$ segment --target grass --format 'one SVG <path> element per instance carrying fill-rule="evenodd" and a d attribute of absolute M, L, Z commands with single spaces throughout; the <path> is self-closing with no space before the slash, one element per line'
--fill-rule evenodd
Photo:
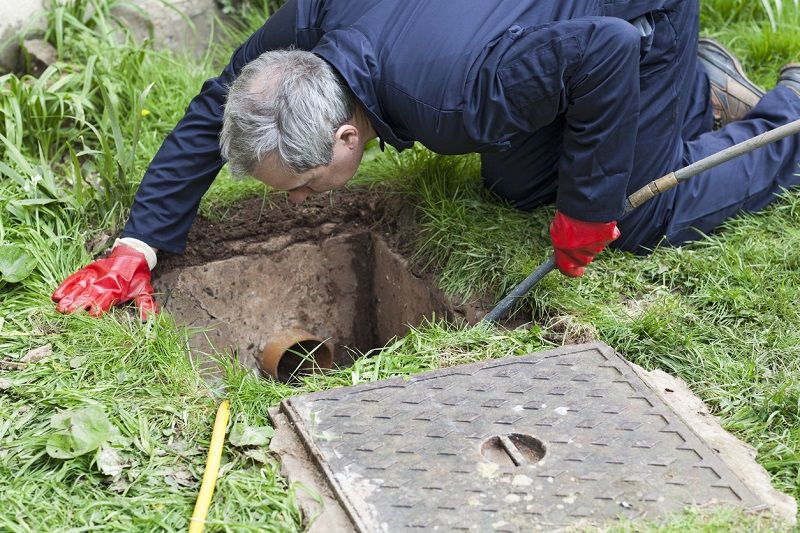
<path fill-rule="evenodd" d="M 165 313 L 145 324 L 137 323 L 130 309 L 117 309 L 101 320 L 56 314 L 48 297 L 60 280 L 92 259 L 84 244 L 102 241 L 119 229 L 145 166 L 204 79 L 216 72 L 233 45 L 218 46 L 199 62 L 155 51 L 113 31 L 112 1 L 72 0 L 51 9 L 47 37 L 59 50 L 59 62 L 38 79 L 0 76 L 0 111 L 4 134 L 0 141 L 0 245 L 21 245 L 35 262 L 36 270 L 19 282 L 0 282 L 0 531 L 185 530 L 199 484 L 216 405 L 223 396 L 231 400 L 234 420 L 263 433 L 269 424 L 265 410 L 291 395 L 416 373 L 440 367 L 536 351 L 553 345 L 565 321 L 575 330 L 588 331 L 646 368 L 660 368 L 681 377 L 711 406 L 726 428 L 756 448 L 777 489 L 800 496 L 800 285 L 797 273 L 800 262 L 800 195 L 791 192 L 764 213 L 732 220 L 720 232 L 682 249 L 660 249 L 646 259 L 609 251 L 578 281 L 551 274 L 524 303 L 540 325 L 528 330 L 501 331 L 485 326 L 466 328 L 437 323 L 425 324 L 359 360 L 353 367 L 324 377 L 310 376 L 295 387 L 257 379 L 224 354 L 216 354 L 225 372 L 207 383 L 187 355 L 186 332 Z M 357 183 L 404 196 L 417 207 L 421 230 L 415 259 L 437 273 L 440 284 L 449 293 L 497 299 L 548 255 L 547 225 L 552 209 L 524 215 L 494 201 L 480 188 L 476 157 L 444 158 L 418 148 L 401 154 L 371 152 Z M 235 445 L 228 443 L 210 517 L 211 531 L 297 531 L 304 526 L 294 496 L 303 487 L 289 486 L 262 445 Z M 703 31 L 734 49 L 756 81 L 769 88 L 783 63 L 800 60 L 800 12 L 792 2 L 737 0 L 703 1 Z M 617 531 L 770 531 L 783 527 L 760 518 L 724 511 L 688 511 L 658 522 L 614 524 Z M 89 408 L 101 411 L 109 426 L 88 453 L 66 458 L 52 457 L 52 445 L 62 437 L 58 418 Z M 256 181 L 234 181 L 221 175 L 203 201 L 201 213 L 221 220 L 242 198 L 261 196 L 269 209 L 270 193 Z M 243 26 L 228 36 L 233 43 L 264 17 L 251 10 Z M 23 361 L 32 350 L 47 346 L 43 360 Z"/>
<path fill-rule="evenodd" d="M 656 520 L 621 521 L 615 524 L 610 524 L 604 530 L 609 533 L 682 533 L 686 531 L 691 531 L 699 533 L 714 533 L 722 531 L 746 531 L 752 533 L 775 533 L 789 530 L 787 524 L 767 519 L 761 515 L 747 513 L 724 507 L 716 509 L 688 509 L 682 512 L 673 514 L 664 519 Z"/>

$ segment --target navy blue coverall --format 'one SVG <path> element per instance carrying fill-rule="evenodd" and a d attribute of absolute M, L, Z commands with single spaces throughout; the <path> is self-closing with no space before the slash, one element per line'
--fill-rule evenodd
<path fill-rule="evenodd" d="M 207 81 L 153 160 L 139 188 L 123 236 L 136 238 L 165 251 L 181 253 L 201 198 L 222 166 L 218 139 L 227 89 L 244 65 L 265 51 L 292 46 L 318 54 L 339 72 L 363 106 L 380 139 L 402 151 L 416 141 L 441 154 L 481 153 L 483 181 L 495 194 L 523 210 L 555 201 L 559 210 L 578 220 L 602 222 L 618 220 L 622 234 L 615 247 L 640 252 L 657 244 L 663 236 L 678 245 L 708 231 L 739 211 L 763 209 L 780 189 L 799 183 L 800 140 L 794 136 L 701 174 L 621 218 L 627 194 L 657 177 L 800 116 L 800 97 L 784 86 L 769 92 L 747 117 L 712 133 L 708 80 L 697 61 L 698 0 L 290 0 L 238 49 L 220 76 Z"/>

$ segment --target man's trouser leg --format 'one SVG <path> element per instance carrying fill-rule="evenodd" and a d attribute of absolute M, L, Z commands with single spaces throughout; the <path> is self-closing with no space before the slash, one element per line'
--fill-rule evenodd
<path fill-rule="evenodd" d="M 800 184 L 800 136 L 796 135 L 745 155 L 703 173 L 676 187 L 672 203 L 663 209 L 670 214 L 662 231 L 670 245 L 679 245 L 708 233 L 724 221 L 738 213 L 759 211 L 776 199 L 783 190 Z M 800 118 L 800 98 L 790 89 L 779 87 L 764 96 L 761 101 L 744 120 L 731 123 L 716 132 L 708 133 L 684 144 L 684 166 L 791 121 Z"/>
<path fill-rule="evenodd" d="M 708 79 L 696 59 L 698 32 L 698 8 L 696 0 L 677 5 L 666 13 L 676 31 L 674 45 L 658 46 L 658 32 L 652 52 L 666 60 L 662 69 L 655 58 L 653 64 L 643 65 L 641 73 L 640 126 L 633 173 L 627 190 L 629 194 L 656 178 L 683 167 L 735 144 L 800 117 L 800 99 L 791 90 L 781 87 L 769 93 L 743 120 L 731 123 L 717 131 L 711 132 Z M 678 245 L 699 238 L 739 212 L 760 210 L 772 201 L 782 188 L 799 184 L 800 139 L 795 136 L 728 162 L 694 177 L 673 189 L 651 200 L 618 222 L 623 236 L 611 245 L 615 248 L 643 253 L 659 244 L 665 236 L 669 244 Z M 670 119 L 671 114 L 680 120 Z"/>
<path fill-rule="evenodd" d="M 698 33 L 698 2 L 675 2 L 666 12 L 656 12 L 652 47 L 640 63 L 641 110 L 633 170 L 627 190 L 628 195 L 652 180 L 748 138 L 800 117 L 800 101 L 792 91 L 781 87 L 768 94 L 744 120 L 733 123 L 715 132 L 710 132 L 713 121 L 709 104 L 707 77 L 696 60 Z M 666 235 L 670 243 L 678 245 L 708 232 L 738 212 L 757 210 L 767 205 L 782 188 L 800 183 L 797 166 L 800 155 L 800 143 L 795 136 L 712 169 L 651 200 L 618 222 L 623 236 L 612 244 L 615 248 L 643 253 L 656 246 Z M 554 123 L 531 134 L 521 134 L 514 138 L 509 152 L 482 155 L 482 174 L 486 187 L 516 207 L 527 210 L 555 200 L 557 181 L 556 169 L 561 150 L 563 119 L 559 118 Z"/>

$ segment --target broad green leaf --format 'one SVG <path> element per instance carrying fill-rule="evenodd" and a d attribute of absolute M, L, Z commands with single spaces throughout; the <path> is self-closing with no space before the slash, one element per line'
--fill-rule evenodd
<path fill-rule="evenodd" d="M 232 428 L 230 433 L 229 442 L 234 446 L 240 447 L 249 446 L 263 446 L 268 444 L 274 433 L 273 428 L 266 426 L 250 426 L 243 422 L 237 421 Z"/>
<path fill-rule="evenodd" d="M 62 459 L 74 458 L 96 450 L 113 435 L 115 429 L 103 411 L 98 406 L 89 406 L 80 409 L 62 411 L 53 415 L 50 422 L 51 428 L 56 431 L 49 436 L 46 445 L 47 454 L 52 457 Z"/>
<path fill-rule="evenodd" d="M 259 463 L 266 464 L 270 462 L 270 457 L 268 453 L 265 448 L 255 448 L 251 449 L 244 450 L 244 455 L 248 457 L 254 461 Z"/>
<path fill-rule="evenodd" d="M 23 247 L 18 245 L 9 244 L 5 245 L 0 245 L 0 279 L 13 283 L 19 282 L 29 276 L 36 266 L 36 259 L 31 254 L 27 253 Z"/>

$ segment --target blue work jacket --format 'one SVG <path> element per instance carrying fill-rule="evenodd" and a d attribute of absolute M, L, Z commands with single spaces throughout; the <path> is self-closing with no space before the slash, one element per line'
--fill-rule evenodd
<path fill-rule="evenodd" d="M 535 131 L 562 116 L 565 120 L 563 155 L 558 166 L 558 209 L 580 220 L 607 221 L 621 216 L 631 170 L 639 110 L 639 60 L 643 44 L 642 34 L 629 22 L 677 0 L 290 0 L 237 50 L 219 77 L 207 80 L 149 166 L 139 188 L 123 236 L 137 238 L 159 249 L 181 253 L 201 199 L 223 164 L 218 148 L 226 91 L 244 65 L 266 51 L 293 46 L 322 56 L 342 75 L 366 111 L 381 140 L 403 151 L 417 141 L 439 154 L 504 151 L 515 134 Z"/>

